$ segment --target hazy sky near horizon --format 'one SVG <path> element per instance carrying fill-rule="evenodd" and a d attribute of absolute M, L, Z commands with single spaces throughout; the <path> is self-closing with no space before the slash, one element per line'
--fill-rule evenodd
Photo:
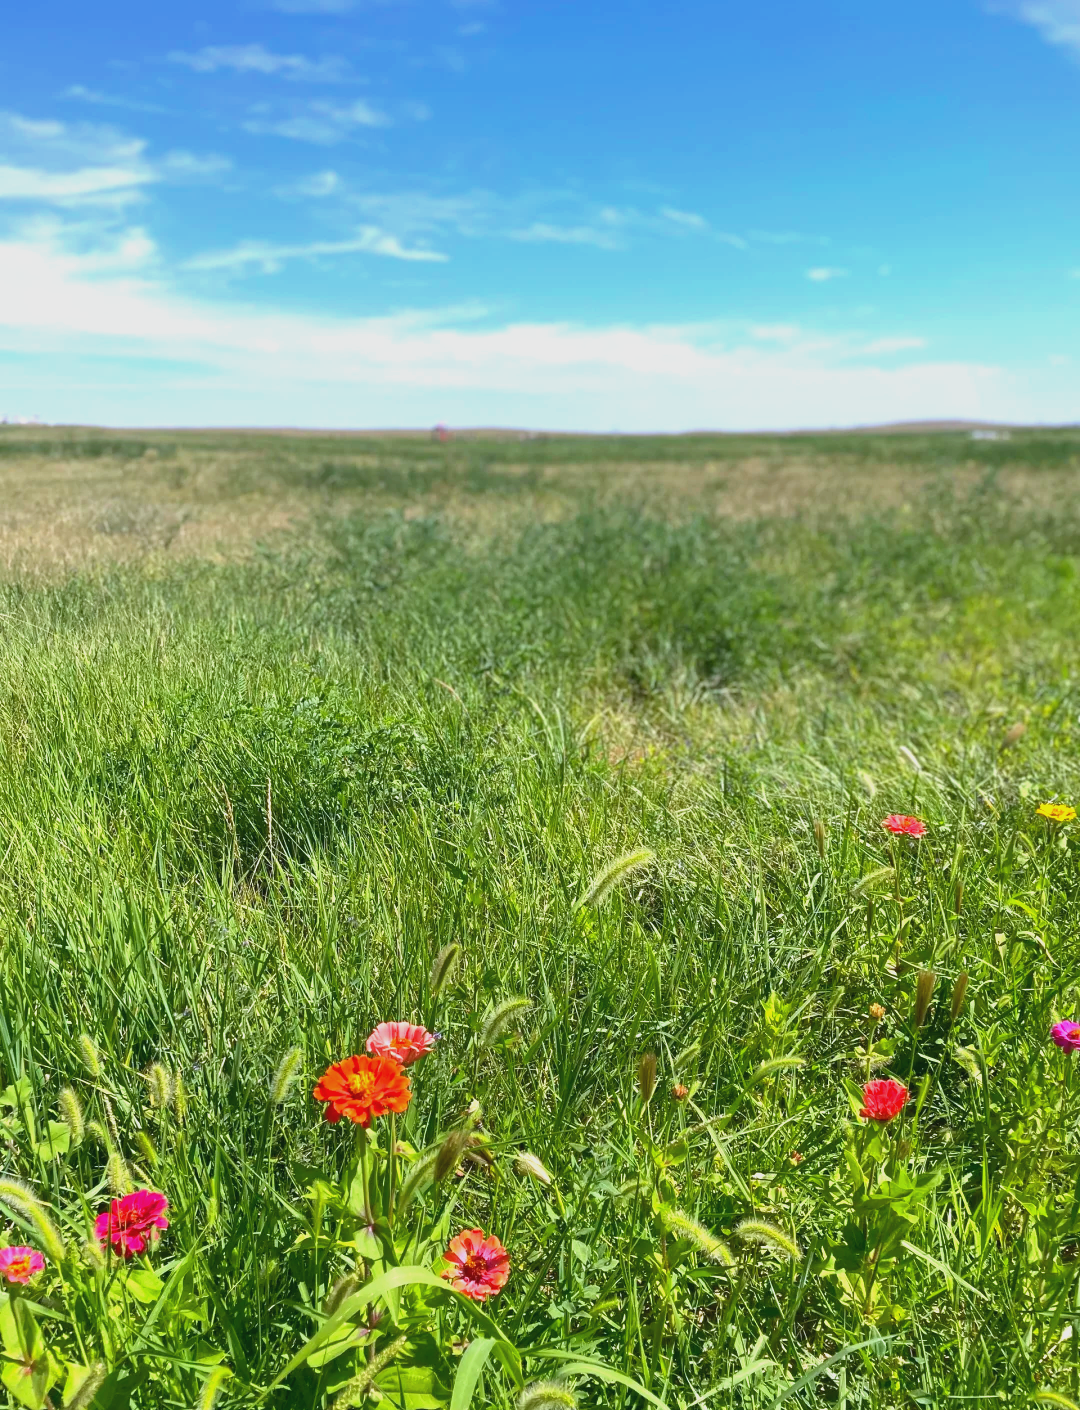
<path fill-rule="evenodd" d="M 793 427 L 956 416 L 1034 422 L 1080 421 L 1080 0 L 758 0 L 187 0 L 183 3 L 44 1 L 5 12 L 0 50 L 0 414 L 108 424 L 363 426 L 493 424 L 596 430 Z"/>

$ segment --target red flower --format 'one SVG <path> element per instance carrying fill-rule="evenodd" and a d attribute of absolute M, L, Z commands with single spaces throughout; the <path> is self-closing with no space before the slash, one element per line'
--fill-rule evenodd
<path fill-rule="evenodd" d="M 864 1086 L 863 1093 L 864 1104 L 860 1112 L 862 1118 L 884 1123 L 893 1120 L 900 1112 L 908 1099 L 908 1089 L 901 1082 L 892 1079 L 870 1081 Z"/>
<path fill-rule="evenodd" d="M 433 1049 L 438 1036 L 429 1032 L 422 1026 L 395 1021 L 380 1023 L 369 1036 L 366 1042 L 367 1052 L 372 1055 L 392 1058 L 404 1066 L 408 1066 Z"/>
<path fill-rule="evenodd" d="M 33 1277 L 44 1269 L 45 1264 L 42 1253 L 26 1246 L 11 1246 L 0 1249 L 0 1277 L 9 1284 L 28 1284 Z"/>
<path fill-rule="evenodd" d="M 164 1216 L 169 1203 L 163 1194 L 146 1190 L 139 1190 L 111 1202 L 110 1208 L 97 1215 L 94 1226 L 96 1235 L 103 1245 L 111 1244 L 113 1251 L 125 1258 L 142 1253 L 158 1236 L 157 1231 L 168 1227 L 168 1221 Z"/>
<path fill-rule="evenodd" d="M 882 822 L 882 827 L 895 834 L 902 834 L 917 837 L 923 836 L 927 831 L 927 825 L 920 819 L 910 815 L 890 814 Z"/>
<path fill-rule="evenodd" d="M 457 1290 L 473 1300 L 482 1301 L 501 1290 L 509 1276 L 509 1255 L 499 1239 L 493 1235 L 486 1238 L 481 1229 L 470 1229 L 459 1234 L 451 1242 L 444 1256 L 450 1266 L 441 1275 Z"/>
<path fill-rule="evenodd" d="M 373 1119 L 390 1112 L 404 1112 L 411 1098 L 411 1087 L 400 1063 L 391 1057 L 358 1055 L 349 1057 L 327 1069 L 313 1090 L 314 1099 L 327 1103 L 326 1120 L 332 1124 L 338 1123 L 343 1116 L 365 1128 L 369 1127 Z"/>

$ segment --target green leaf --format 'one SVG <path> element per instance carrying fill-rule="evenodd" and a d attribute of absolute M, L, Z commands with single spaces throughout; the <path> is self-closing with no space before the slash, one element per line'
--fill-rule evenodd
<path fill-rule="evenodd" d="M 470 1343 L 461 1359 L 457 1375 L 455 1378 L 450 1406 L 450 1410 L 469 1410 L 484 1367 L 495 1348 L 496 1344 L 492 1338 L 478 1338 Z"/>
<path fill-rule="evenodd" d="M 16 1109 L 22 1108 L 27 1105 L 32 1094 L 32 1084 L 29 1078 L 23 1076 L 15 1083 L 4 1089 L 0 1094 L 0 1105 Z"/>
<path fill-rule="evenodd" d="M 44 1138 L 35 1145 L 35 1152 L 42 1160 L 53 1160 L 69 1151 L 71 1136 L 70 1128 L 63 1122 L 48 1121 Z"/>
<path fill-rule="evenodd" d="M 20 1299 L 13 1300 L 9 1297 L 0 1308 L 0 1339 L 3 1343 L 6 1363 L 0 1371 L 0 1380 L 17 1402 L 34 1410 L 41 1410 L 50 1389 L 58 1378 L 59 1369 L 47 1350 L 36 1319 L 30 1308 Z"/>
<path fill-rule="evenodd" d="M 162 1279 L 152 1270 L 147 1268 L 139 1268 L 129 1272 L 126 1279 L 126 1288 L 136 1300 L 147 1305 L 153 1303 L 159 1296 L 164 1286 Z"/>
<path fill-rule="evenodd" d="M 314 1370 L 318 1370 L 348 1351 L 364 1342 L 370 1335 L 368 1327 L 347 1324 L 342 1327 L 316 1351 L 308 1359 L 308 1365 Z"/>

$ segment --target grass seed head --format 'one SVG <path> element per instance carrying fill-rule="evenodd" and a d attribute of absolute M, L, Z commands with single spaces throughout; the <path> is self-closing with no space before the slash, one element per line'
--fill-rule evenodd
<path fill-rule="evenodd" d="M 129 1170 L 125 1161 L 120 1153 L 115 1150 L 111 1150 L 108 1157 L 106 1171 L 106 1177 L 109 1187 L 115 1196 L 120 1197 L 131 1192 L 133 1187 Z"/>
<path fill-rule="evenodd" d="M 142 1156 L 151 1167 L 157 1166 L 159 1157 L 155 1146 L 148 1133 L 144 1130 L 139 1130 L 135 1135 L 135 1141 Z"/>
<path fill-rule="evenodd" d="M 950 1008 L 950 1025 L 955 1024 L 964 1006 L 969 980 L 968 971 L 963 971 L 957 978 L 953 987 Z"/>
<path fill-rule="evenodd" d="M 637 1068 L 637 1087 L 643 1106 L 647 1106 L 651 1100 L 656 1087 L 657 1073 L 657 1056 L 652 1053 L 645 1053 L 639 1060 Z"/>
<path fill-rule="evenodd" d="M 219 1365 L 212 1370 L 204 1384 L 196 1404 L 197 1410 L 212 1410 L 216 1404 L 225 1382 L 232 1377 L 232 1372 L 227 1366 Z"/>
<path fill-rule="evenodd" d="M 451 982 L 461 957 L 462 949 L 459 943 L 450 943 L 440 950 L 433 963 L 430 976 L 430 987 L 433 996 L 438 997 Z"/>
<path fill-rule="evenodd" d="M 1026 725 L 1023 721 L 1018 721 L 1011 726 L 1005 733 L 1002 739 L 1001 748 L 1004 750 L 1010 748 L 1018 742 L 1026 732 Z"/>
<path fill-rule="evenodd" d="M 665 1205 L 660 1212 L 661 1222 L 669 1233 L 688 1242 L 710 1261 L 730 1267 L 735 1261 L 727 1244 L 716 1236 L 702 1224 L 681 1210 Z"/>
<path fill-rule="evenodd" d="M 749 1218 L 741 1221 L 735 1228 L 735 1234 L 742 1242 L 759 1246 L 784 1255 L 797 1262 L 802 1256 L 801 1250 L 795 1240 L 776 1225 L 767 1221 Z"/>
<path fill-rule="evenodd" d="M 531 1383 L 521 1391 L 516 1402 L 517 1410 L 577 1410 L 579 1400 L 572 1384 L 568 1381 L 556 1380 L 545 1380 Z"/>
<path fill-rule="evenodd" d="M 815 819 L 813 826 L 816 846 L 820 858 L 824 859 L 826 847 L 827 830 L 824 821 L 820 819 Z"/>
<path fill-rule="evenodd" d="M 545 1186 L 552 1184 L 552 1176 L 538 1157 L 528 1151 L 520 1151 L 515 1158 L 515 1166 L 519 1172 L 528 1176 Z"/>
<path fill-rule="evenodd" d="M 271 1082 L 270 1097 L 272 1105 L 277 1106 L 282 1104 L 286 1099 L 297 1075 L 302 1058 L 302 1050 L 298 1047 L 293 1047 L 283 1055 L 276 1069 Z"/>
<path fill-rule="evenodd" d="M 82 1382 L 72 1396 L 64 1402 L 64 1410 L 88 1410 L 107 1375 L 107 1368 L 104 1363 L 99 1362 L 91 1366 Z"/>
<path fill-rule="evenodd" d="M 506 1035 L 516 1022 L 532 1005 L 529 999 L 522 997 L 515 997 L 504 1000 L 493 1008 L 487 1016 L 479 1035 L 479 1042 L 482 1047 L 490 1048 Z"/>
<path fill-rule="evenodd" d="M 49 1258 L 56 1264 L 62 1263 L 66 1256 L 66 1248 L 63 1240 L 45 1205 L 28 1185 L 13 1178 L 0 1179 L 0 1199 L 16 1210 L 34 1226 Z"/>
<path fill-rule="evenodd" d="M 96 1081 L 101 1078 L 102 1072 L 100 1058 L 97 1047 L 90 1035 L 84 1032 L 77 1037 L 77 1045 L 83 1065 L 89 1077 Z"/>
<path fill-rule="evenodd" d="M 592 880 L 578 901 L 578 907 L 593 906 L 601 904 L 611 893 L 622 879 L 650 865 L 655 859 L 655 854 L 648 848 L 639 848 L 617 857 L 603 868 Z"/>
<path fill-rule="evenodd" d="M 174 1081 L 173 1076 L 160 1062 L 153 1062 L 144 1075 L 148 1088 L 149 1103 L 152 1109 L 163 1113 L 171 1104 Z"/>
<path fill-rule="evenodd" d="M 916 1029 L 921 1028 L 926 1020 L 930 1007 L 937 977 L 934 971 L 924 969 L 919 972 L 916 985 L 916 993 L 913 1014 L 913 1021 Z"/>
<path fill-rule="evenodd" d="M 346 1385 L 332 1403 L 331 1410 L 345 1410 L 345 1407 L 361 1404 L 371 1390 L 378 1375 L 405 1349 L 407 1337 L 403 1334 L 391 1342 L 367 1362 L 363 1370 Z"/>
<path fill-rule="evenodd" d="M 69 1130 L 71 1146 L 79 1146 L 85 1137 L 86 1131 L 82 1107 L 74 1090 L 70 1086 L 62 1088 L 58 1096 L 58 1104 L 62 1120 Z"/>
<path fill-rule="evenodd" d="M 434 1182 L 440 1183 L 456 1170 L 472 1138 L 471 1130 L 460 1128 L 449 1133 L 445 1138 L 438 1150 L 432 1172 Z"/>
<path fill-rule="evenodd" d="M 399 1214 L 404 1213 L 418 1193 L 434 1182 L 434 1169 L 442 1148 L 441 1146 L 431 1148 L 423 1153 L 413 1165 L 402 1185 L 397 1201 L 397 1210 Z"/>
<path fill-rule="evenodd" d="M 338 1308 L 357 1288 L 359 1281 L 358 1277 L 354 1272 L 338 1278 L 332 1286 L 324 1302 L 324 1312 L 330 1317 Z"/>
<path fill-rule="evenodd" d="M 186 1122 L 188 1103 L 187 1092 L 181 1073 L 177 1072 L 174 1077 L 172 1100 L 174 1113 L 177 1123 L 182 1127 Z"/>

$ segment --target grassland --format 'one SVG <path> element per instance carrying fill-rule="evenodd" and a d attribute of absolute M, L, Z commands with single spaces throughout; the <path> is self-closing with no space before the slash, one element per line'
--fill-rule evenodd
<path fill-rule="evenodd" d="M 396 1129 L 405 1162 L 465 1123 L 473 1136 L 459 1169 L 414 1200 L 431 1244 L 470 1224 L 497 1231 L 512 1256 L 511 1281 L 487 1309 L 524 1358 L 526 1382 L 564 1366 L 582 1406 L 642 1405 L 638 1392 L 581 1368 L 596 1360 L 675 1407 L 1071 1405 L 1080 1398 L 1079 1080 L 1049 1026 L 1078 1015 L 1078 825 L 1048 823 L 1036 805 L 1080 800 L 1080 433 L 1042 432 L 977 443 L 960 433 L 880 436 L 482 439 L 53 431 L 0 429 L 0 1043 L 7 1170 L 39 1193 L 70 1252 L 35 1295 L 42 1338 L 64 1364 L 108 1364 L 94 1406 L 329 1406 L 348 1393 L 369 1349 L 356 1343 L 271 1385 L 342 1295 L 339 1280 L 383 1265 L 333 1201 L 353 1148 L 312 1103 L 311 1083 L 383 1019 L 413 1019 L 443 1034 Z M 172 1221 L 140 1283 L 78 1254 L 94 1211 L 128 1184 L 166 1192 Z M 437 1305 L 426 1387 L 378 1391 L 402 1410 L 446 1404 L 470 1331 L 458 1309 Z M 855 1114 L 867 1075 L 904 1080 L 912 1095 L 900 1121 L 876 1132 Z M 655 855 L 593 905 L 580 900 L 608 862 L 638 847 Z M 40 1210 L 0 1191 L 9 1241 L 41 1242 Z M 491 1360 L 473 1404 L 511 1405 L 519 1390 Z M 893 811 L 926 819 L 925 839 L 890 838 L 879 825 Z M 301 1081 L 270 1096 L 281 1058 L 296 1048 Z M 500 1035 L 487 1022 L 504 999 L 529 999 Z M 460 945 L 451 982 L 432 985 L 433 960 Z M 522 1150 L 544 1162 L 550 1186 L 514 1163 Z M 936 976 L 925 1014 L 915 1006 L 919 972 Z M 77 1379 L 50 1389 L 53 1405 L 77 1403 Z"/>

